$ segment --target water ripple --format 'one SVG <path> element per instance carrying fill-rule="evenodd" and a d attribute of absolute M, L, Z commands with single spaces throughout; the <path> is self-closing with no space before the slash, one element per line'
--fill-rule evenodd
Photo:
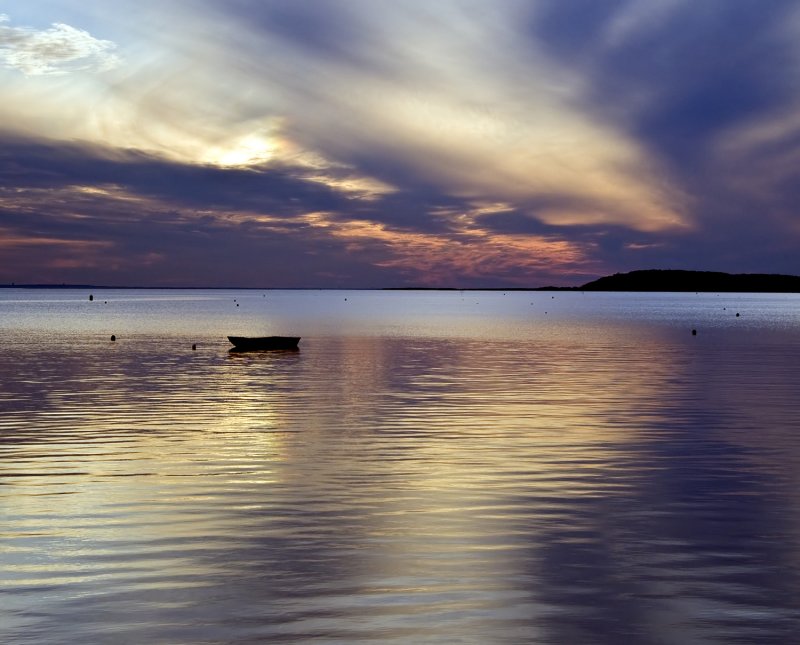
<path fill-rule="evenodd" d="M 2 561 L 0 632 L 3 642 L 280 642 L 655 643 L 790 643 L 800 624 L 797 508 L 800 436 L 796 433 L 799 341 L 786 315 L 774 337 L 734 329 L 705 342 L 664 326 L 617 321 L 573 319 L 564 311 L 558 326 L 532 332 L 516 318 L 498 339 L 460 323 L 456 333 L 307 336 L 299 353 L 229 355 L 224 339 L 204 338 L 199 351 L 190 351 L 185 334 L 131 333 L 114 346 L 93 334 L 52 333 L 35 341 L 11 334 L 0 370 L 0 557 Z"/>

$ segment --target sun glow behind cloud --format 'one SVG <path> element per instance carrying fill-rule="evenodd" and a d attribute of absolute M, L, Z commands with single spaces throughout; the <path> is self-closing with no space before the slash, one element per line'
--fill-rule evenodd
<path fill-rule="evenodd" d="M 213 163 L 222 167 L 238 167 L 263 164 L 273 158 L 275 151 L 275 145 L 269 138 L 255 134 L 251 134 L 237 140 L 228 146 L 222 146 L 210 149 L 204 159 L 209 163 Z"/>

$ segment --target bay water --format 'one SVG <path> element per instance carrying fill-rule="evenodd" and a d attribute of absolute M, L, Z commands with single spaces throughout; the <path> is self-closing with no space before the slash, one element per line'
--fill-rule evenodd
<path fill-rule="evenodd" d="M 430 291 L 124 290 L 0 289 L 0 642 L 7 643 L 782 643 L 800 640 L 800 294 L 747 294 Z M 302 335 L 298 351 L 231 353 L 228 335 Z"/>

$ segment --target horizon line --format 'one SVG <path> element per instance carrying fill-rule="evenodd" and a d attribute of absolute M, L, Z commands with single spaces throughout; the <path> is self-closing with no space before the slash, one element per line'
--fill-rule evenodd
<path fill-rule="evenodd" d="M 579 289 L 579 287 L 569 286 L 561 287 L 555 286 L 533 287 L 504 286 L 492 287 L 461 287 L 439 286 L 433 287 L 421 286 L 383 287 L 268 287 L 223 286 L 208 286 L 120 285 L 77 284 L 57 283 L 9 283 L 0 285 L 0 289 L 101 289 L 154 289 L 177 290 L 309 290 L 340 291 L 350 290 L 361 291 L 401 291 L 405 290 L 424 291 L 524 291 L 547 290 L 570 290 Z"/>

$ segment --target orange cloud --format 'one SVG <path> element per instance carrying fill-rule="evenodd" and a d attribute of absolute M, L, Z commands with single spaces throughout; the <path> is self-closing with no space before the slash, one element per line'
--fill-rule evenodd
<path fill-rule="evenodd" d="M 555 272 L 565 275 L 586 273 L 592 267 L 585 248 L 571 241 L 549 239 L 543 236 L 518 235 L 489 233 L 469 223 L 469 216 L 462 230 L 451 233 L 432 233 L 392 230 L 379 223 L 359 221 L 333 222 L 320 212 L 307 216 L 306 221 L 313 227 L 326 229 L 335 237 L 344 241 L 349 252 L 360 253 L 379 248 L 383 256 L 373 261 L 376 266 L 398 270 L 412 280 L 423 285 L 439 286 L 463 279 L 502 277 L 503 282 L 529 287 L 537 274 Z"/>

